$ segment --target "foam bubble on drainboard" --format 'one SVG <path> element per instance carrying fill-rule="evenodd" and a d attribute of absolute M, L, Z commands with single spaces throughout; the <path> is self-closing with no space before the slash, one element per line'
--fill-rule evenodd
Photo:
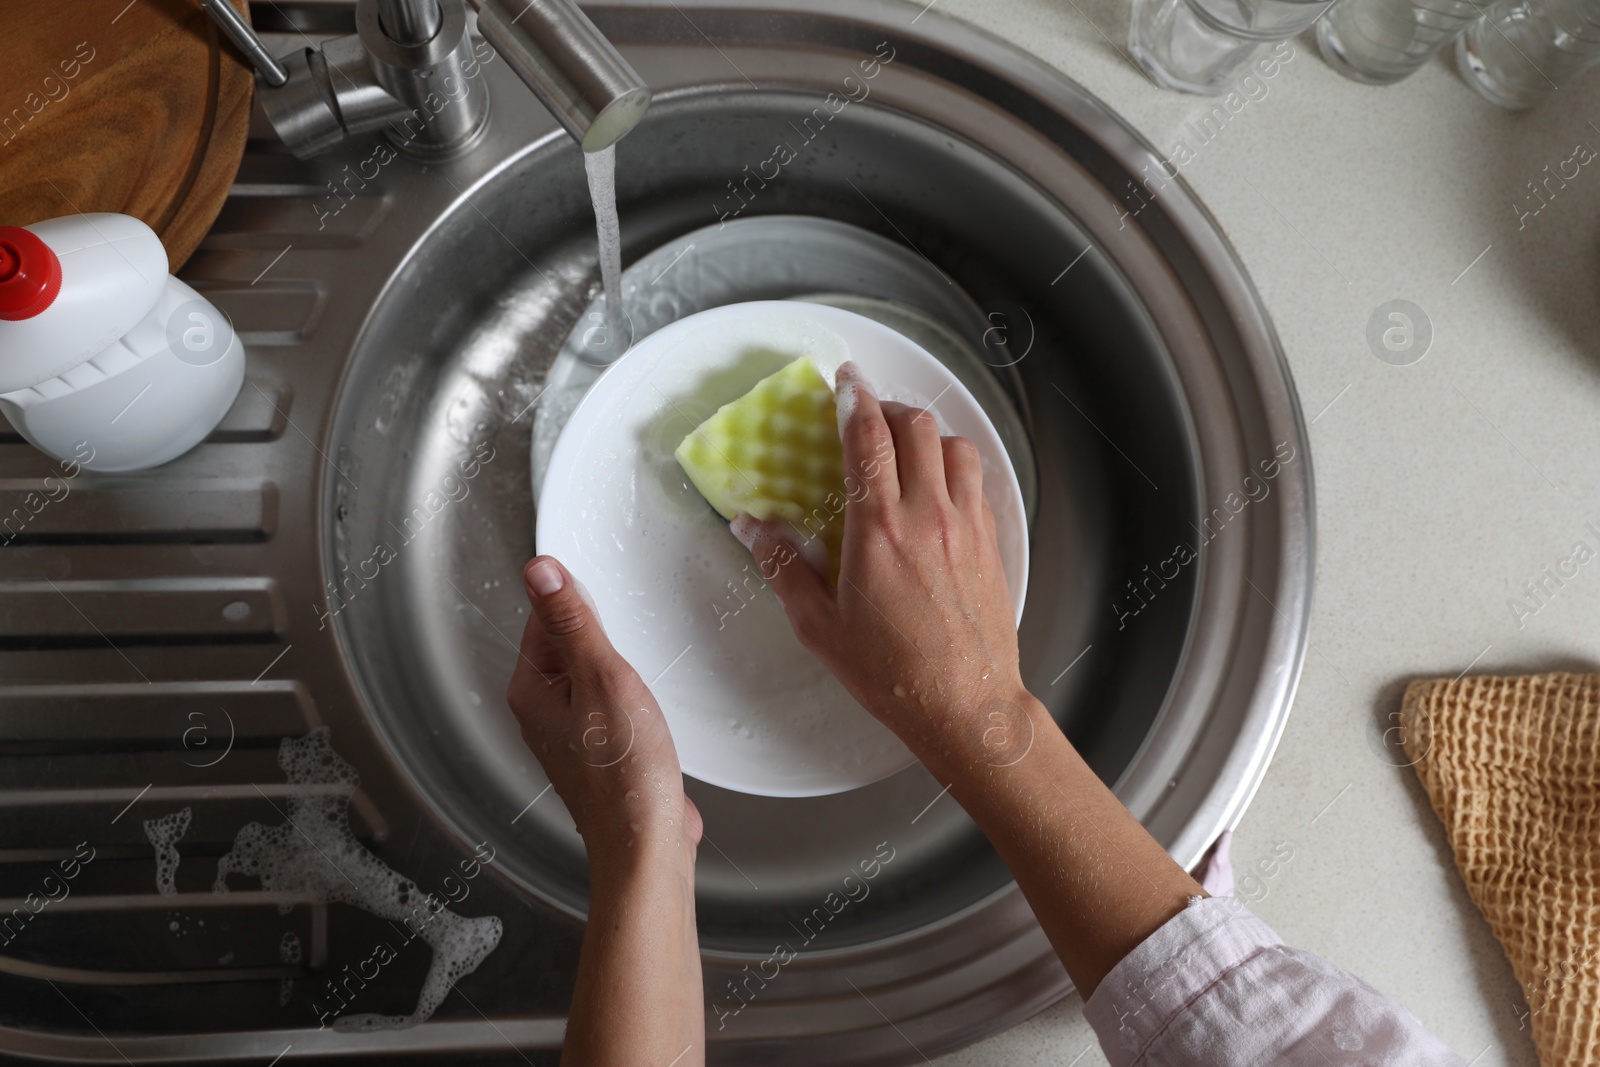
<path fill-rule="evenodd" d="M 503 927 L 498 916 L 464 918 L 444 908 L 441 900 L 383 863 L 356 840 L 349 827 L 348 800 L 360 780 L 355 769 L 331 748 L 325 725 L 300 738 L 282 739 L 278 761 L 291 784 L 317 788 L 289 794 L 286 823 L 270 827 L 253 821 L 240 829 L 229 852 L 219 859 L 214 891 L 226 894 L 230 872 L 260 878 L 262 891 L 309 897 L 322 903 L 346 903 L 390 921 L 405 942 L 420 937 L 434 952 L 413 1012 L 404 1016 L 363 1013 L 334 1018 L 330 1026 L 340 1030 L 402 1029 L 423 1023 L 439 1007 L 457 980 L 474 971 L 500 941 Z M 327 982 L 331 996 L 338 997 L 332 980 Z M 286 915 L 290 905 L 278 906 Z"/>
<path fill-rule="evenodd" d="M 280 961 L 286 965 L 298 964 L 302 957 L 302 947 L 300 939 L 296 933 L 289 931 L 284 934 L 280 942 L 279 951 Z M 292 993 L 294 982 L 293 978 L 285 978 L 280 981 L 279 1000 L 280 1007 L 287 1005 Z"/>
<path fill-rule="evenodd" d="M 155 851 L 157 891 L 163 896 L 175 896 L 177 892 L 175 885 L 175 877 L 181 858 L 176 846 L 183 837 L 191 823 L 192 811 L 188 806 L 156 819 L 144 820 L 142 825 L 145 835 Z"/>

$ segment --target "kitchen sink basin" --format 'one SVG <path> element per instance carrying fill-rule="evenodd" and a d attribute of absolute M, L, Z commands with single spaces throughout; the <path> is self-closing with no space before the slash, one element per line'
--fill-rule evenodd
<path fill-rule="evenodd" d="M 249 377 L 233 412 L 206 444 L 152 473 L 68 478 L 11 433 L 0 439 L 0 513 L 29 515 L 4 546 L 0 615 L 0 915 L 11 913 L 76 848 L 93 849 L 69 896 L 46 906 L 0 948 L 0 1052 L 37 1060 L 171 1062 L 387 1060 L 554 1063 L 581 933 L 587 892 L 581 840 L 518 736 L 503 699 L 527 610 L 518 572 L 535 544 L 529 436 L 548 368 L 600 286 L 592 218 L 579 151 L 505 67 L 487 62 L 492 119 L 470 152 L 422 165 L 363 140 L 304 163 L 278 148 L 259 122 L 227 207 L 182 276 L 228 313 L 250 350 Z M 587 9 L 656 91 L 650 114 L 617 148 L 624 263 L 709 224 L 770 214 L 832 218 L 915 251 L 983 314 L 942 324 L 984 357 L 1029 434 L 1038 474 L 1022 657 L 1026 680 L 1090 763 L 1179 862 L 1192 867 L 1249 803 L 1281 732 L 1301 665 L 1312 578 L 1312 480 L 1303 419 L 1272 328 L 1246 275 L 1205 210 L 1130 128 L 1062 75 L 976 29 L 895 3 L 607 4 Z M 1068 980 L 995 852 L 920 766 L 858 791 L 805 799 L 759 798 L 688 783 L 707 824 L 697 877 L 712 1060 L 738 1064 L 916 1063 L 1012 1025 L 1069 992 Z M 335 980 L 396 934 L 392 921 L 312 892 L 266 892 L 237 874 L 216 894 L 217 861 L 247 822 L 278 826 L 317 783 L 285 782 L 278 742 L 321 728 L 360 781 L 344 791 L 355 841 L 463 916 L 498 916 L 501 941 L 423 1025 L 407 1030 L 318 1029 Z M 407 948 L 360 989 L 352 1011 L 410 1012 L 430 960 L 426 948 Z M 144 823 L 186 807 L 193 813 L 165 884 Z M 334 31 L 340 8 L 283 5 L 292 25 Z M 834 908 L 845 874 L 875 859 L 870 893 Z M 38 510 L 22 502 L 54 476 L 71 490 Z M 775 978 L 761 968 L 781 943 L 797 951 Z"/>

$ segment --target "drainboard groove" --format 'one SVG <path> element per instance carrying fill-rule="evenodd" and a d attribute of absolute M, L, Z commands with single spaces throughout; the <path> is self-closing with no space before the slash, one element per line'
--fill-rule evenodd
<path fill-rule="evenodd" d="M 276 522 L 278 491 L 271 481 L 232 479 L 175 479 L 163 481 L 124 476 L 106 476 L 65 489 L 59 478 L 0 478 L 0 544 L 109 544 L 255 542 L 270 539 Z"/>
<path fill-rule="evenodd" d="M 230 968 L 222 967 L 185 971 L 100 971 L 44 964 L 0 955 L 0 972 L 30 978 L 82 985 L 137 986 L 220 982 L 246 982 L 303 978 L 307 974 L 303 969 L 294 967 Z"/>
<path fill-rule="evenodd" d="M 159 578 L 111 579 L 16 580 L 7 583 L 5 601 L 0 606 L 0 647 L 49 648 L 139 644 L 207 643 L 272 640 L 279 636 L 284 624 L 279 583 L 271 578 L 221 578 L 176 576 Z"/>
<path fill-rule="evenodd" d="M 305 687 L 294 681 L 197 681 L 99 684 L 11 685 L 0 689 L 0 757 L 19 745 L 51 745 L 56 752 L 83 747 L 183 747 L 187 763 L 206 763 L 236 744 L 276 744 L 281 737 L 301 735 L 318 722 Z"/>

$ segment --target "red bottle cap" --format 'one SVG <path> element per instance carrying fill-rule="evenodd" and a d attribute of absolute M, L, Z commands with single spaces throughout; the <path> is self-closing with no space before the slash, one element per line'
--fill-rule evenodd
<path fill-rule="evenodd" d="M 13 226 L 0 226 L 0 320 L 17 321 L 37 316 L 52 304 L 61 287 L 62 275 L 59 258 L 42 240 L 25 228 Z"/>

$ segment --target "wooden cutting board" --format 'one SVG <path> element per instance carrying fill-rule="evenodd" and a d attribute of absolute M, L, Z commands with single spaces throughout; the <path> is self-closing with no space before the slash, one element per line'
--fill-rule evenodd
<path fill-rule="evenodd" d="M 0 224 L 23 225 L 75 212 L 118 211 L 142 219 L 162 237 L 174 273 L 187 260 L 219 213 L 242 158 L 250 117 L 253 71 L 194 0 L 8 0 L 0 5 L 0 40 L 5 41 L 5 62 L 0 64 Z M 246 15 L 245 0 L 229 0 Z"/>

